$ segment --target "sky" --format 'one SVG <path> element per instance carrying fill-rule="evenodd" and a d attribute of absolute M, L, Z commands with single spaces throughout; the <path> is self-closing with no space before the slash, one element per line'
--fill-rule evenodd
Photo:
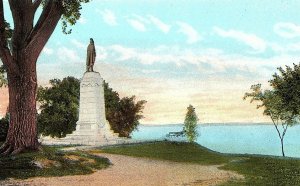
<path fill-rule="evenodd" d="M 268 81 L 280 66 L 298 64 L 300 60 L 300 3 L 292 0 L 243 0 L 160 0 L 94 0 L 82 6 L 81 17 L 76 25 L 72 27 L 72 35 L 63 35 L 60 22 L 38 60 L 37 69 L 39 85 L 46 86 L 50 79 L 71 76 L 81 78 L 85 70 L 86 49 L 90 38 L 94 38 L 97 55 L 95 68 L 114 90 L 118 91 L 121 96 L 127 96 L 136 95 L 137 100 L 146 100 L 142 124 L 161 124 L 182 123 L 189 104 L 194 106 L 201 123 L 260 122 L 271 122 L 268 118 L 262 115 L 262 110 L 257 110 L 256 105 L 242 99 L 245 92 L 250 91 L 250 85 L 261 83 L 264 88 L 269 88 Z M 4 115 L 7 105 L 7 90 L 0 89 L 0 115 Z M 7 1 L 5 1 L 5 15 L 8 21 L 12 21 Z"/>

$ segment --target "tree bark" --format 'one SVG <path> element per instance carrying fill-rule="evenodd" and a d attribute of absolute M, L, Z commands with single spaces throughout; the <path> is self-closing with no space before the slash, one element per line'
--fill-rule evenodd
<path fill-rule="evenodd" d="M 283 137 L 281 140 L 281 146 L 282 156 L 285 157 L 284 148 Z"/>
<path fill-rule="evenodd" d="M 26 149 L 34 150 L 38 149 L 39 145 L 37 136 L 36 107 L 36 101 L 37 79 L 35 61 L 31 61 L 31 59 L 26 52 L 20 52 L 17 58 L 19 60 L 15 62 L 20 65 L 19 66 L 20 73 L 16 74 L 9 71 L 7 72 L 9 85 L 8 87 L 9 91 L 9 107 L 10 121 L 9 128 L 7 136 L 6 141 L 1 148 L 0 151 L 3 155 L 12 154 L 16 154 L 21 152 Z"/>

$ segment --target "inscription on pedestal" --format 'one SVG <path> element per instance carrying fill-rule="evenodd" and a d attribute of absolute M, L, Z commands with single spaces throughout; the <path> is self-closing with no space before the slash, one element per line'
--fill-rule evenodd
<path fill-rule="evenodd" d="M 79 131 L 85 128 L 84 131 L 88 127 L 83 127 L 86 125 L 92 126 L 93 130 L 97 129 L 98 128 L 102 128 L 106 123 L 105 115 L 104 94 L 103 80 L 98 72 L 86 72 L 84 75 L 80 85 L 80 101 L 79 120 L 77 123 L 77 131 Z"/>

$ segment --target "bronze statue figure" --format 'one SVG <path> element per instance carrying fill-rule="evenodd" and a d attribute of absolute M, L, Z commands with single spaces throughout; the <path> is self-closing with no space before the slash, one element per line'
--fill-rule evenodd
<path fill-rule="evenodd" d="M 95 62 L 96 56 L 96 52 L 94 42 L 92 38 L 90 38 L 90 43 L 87 48 L 87 54 L 86 67 L 86 71 L 88 72 L 92 72 L 94 71 L 93 68 Z"/>

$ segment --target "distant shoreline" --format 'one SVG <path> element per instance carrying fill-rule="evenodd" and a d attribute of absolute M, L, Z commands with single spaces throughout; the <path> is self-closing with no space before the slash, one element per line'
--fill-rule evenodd
<path fill-rule="evenodd" d="M 271 123 L 266 122 L 252 123 L 237 123 L 231 122 L 233 123 L 201 123 L 197 125 L 200 126 L 204 127 L 209 126 L 247 126 L 264 125 L 274 125 Z M 140 124 L 140 126 L 152 127 L 167 126 L 181 126 L 184 124 Z"/>

